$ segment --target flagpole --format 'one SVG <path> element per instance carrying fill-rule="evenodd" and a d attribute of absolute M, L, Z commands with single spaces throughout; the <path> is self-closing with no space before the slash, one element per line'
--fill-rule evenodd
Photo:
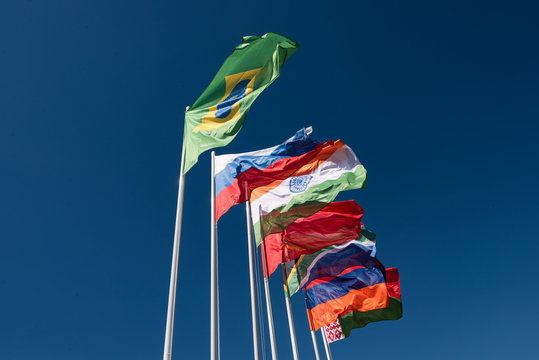
<path fill-rule="evenodd" d="M 327 359 L 328 360 L 332 360 L 331 352 L 330 349 L 329 344 L 327 340 L 327 335 L 325 331 L 324 327 L 321 328 L 323 339 L 323 341 L 326 353 Z"/>
<path fill-rule="evenodd" d="M 210 280 L 211 289 L 210 293 L 211 299 L 211 308 L 210 312 L 211 320 L 210 347 L 211 357 L 210 355 L 211 360 L 218 360 L 219 357 L 218 352 L 218 310 L 217 305 L 218 301 L 217 294 L 217 289 L 218 285 L 217 280 L 217 270 L 218 272 L 217 257 L 218 246 L 217 239 L 217 225 L 215 219 L 215 153 L 213 150 L 211 153 L 211 270 L 211 282 Z"/>
<path fill-rule="evenodd" d="M 289 325 L 290 334 L 292 347 L 294 360 L 299 360 L 299 357 L 297 345 L 295 331 L 291 306 L 290 301 L 290 295 L 287 284 L 287 279 L 285 267 L 283 263 L 281 263 L 281 267 L 283 280 L 283 285 L 285 289 L 285 302 L 286 306 Z"/>
<path fill-rule="evenodd" d="M 246 211 L 247 233 L 248 242 L 249 264 L 250 286 L 251 303 L 252 323 L 253 348 L 254 354 L 254 360 L 259 360 L 259 346 L 258 323 L 258 318 L 256 297 L 255 280 L 254 254 L 252 234 L 251 210 L 249 201 L 246 201 Z M 249 199 L 249 192 L 248 185 L 246 182 L 245 187 L 246 199 Z"/>
<path fill-rule="evenodd" d="M 185 175 L 183 172 L 183 168 L 185 153 L 182 146 L 182 151 L 180 167 L 180 175 L 178 187 L 178 194 L 176 214 L 175 225 L 171 271 L 169 290 L 165 338 L 163 356 L 163 360 L 170 360 L 171 358 L 175 310 L 175 305 L 177 288 L 178 266 L 180 245 L 182 221 Z M 187 105 L 185 112 L 190 108 Z"/>
<path fill-rule="evenodd" d="M 310 305 L 308 300 L 306 291 L 303 289 L 305 301 L 306 308 L 309 322 L 311 335 L 312 340 L 315 353 L 315 356 L 316 360 L 320 360 L 320 356 L 317 343 L 316 336 L 316 332 L 312 329 L 314 329 L 314 325 L 312 319 L 312 315 L 310 311 Z"/>
<path fill-rule="evenodd" d="M 320 360 L 320 357 L 318 348 L 317 344 L 316 335 L 315 331 L 311 330 L 310 329 L 311 336 L 313 343 L 314 350 L 315 352 L 315 356 L 316 360 Z"/>
<path fill-rule="evenodd" d="M 270 293 L 268 277 L 264 276 L 264 285 L 265 289 L 266 303 L 268 319 L 268 326 L 270 334 L 270 340 L 272 356 L 272 360 L 277 360 L 276 342 L 275 338 L 274 325 L 272 313 Z M 263 266 L 264 270 L 263 273 L 267 275 L 268 273 L 267 262 L 265 248 L 265 242 L 262 240 L 261 247 Z"/>

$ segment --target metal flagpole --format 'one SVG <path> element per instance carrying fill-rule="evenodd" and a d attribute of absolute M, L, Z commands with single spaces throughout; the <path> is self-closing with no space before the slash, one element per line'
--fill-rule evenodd
<path fill-rule="evenodd" d="M 178 189 L 177 210 L 176 214 L 175 225 L 173 249 L 170 280 L 167 312 L 166 329 L 163 356 L 163 360 L 170 360 L 171 358 L 175 310 L 176 293 L 177 289 L 178 265 L 180 244 L 182 221 L 185 176 L 183 173 L 183 166 L 185 154 L 182 146 L 182 151 L 180 169 L 181 176 L 180 174 Z M 185 111 L 189 109 L 188 105 Z"/>
<path fill-rule="evenodd" d="M 290 301 L 290 295 L 287 284 L 287 279 L 285 267 L 283 263 L 281 263 L 281 267 L 283 280 L 283 285 L 285 288 L 285 302 L 286 306 L 289 325 L 290 334 L 292 347 L 294 360 L 299 360 L 298 350 L 297 345 L 294 325 L 293 320 L 292 311 Z"/>
<path fill-rule="evenodd" d="M 254 254 L 252 234 L 251 212 L 250 203 L 249 201 L 246 201 L 247 238 L 248 238 L 249 267 L 250 282 L 251 304 L 252 321 L 253 343 L 254 359 L 259 360 L 259 347 L 258 324 L 258 320 L 256 292 L 254 258 Z M 245 186 L 246 198 L 249 199 L 248 185 L 246 182 Z"/>
<path fill-rule="evenodd" d="M 211 271 L 211 295 L 211 308 L 210 312 L 211 320 L 210 348 L 211 356 L 211 360 L 218 360 L 218 316 L 217 318 L 218 312 L 217 306 L 218 302 L 217 295 L 217 286 L 218 288 L 217 279 L 217 250 L 218 245 L 217 240 L 217 225 L 215 219 L 215 181 L 214 177 L 215 173 L 215 153 L 213 150 L 211 153 Z"/>
<path fill-rule="evenodd" d="M 220 360 L 220 338 L 221 340 L 220 333 L 220 305 L 219 284 L 219 272 L 217 271 L 216 281 L 217 285 L 216 293 L 217 301 L 216 307 L 217 309 L 217 316 L 216 314 L 217 320 L 216 319 L 217 324 L 217 348 L 218 360 Z M 216 266 L 217 270 L 219 268 L 218 263 L 218 257 L 217 255 L 216 262 Z M 216 230 L 216 240 L 218 244 L 218 238 L 217 229 Z M 217 223 L 216 226 L 217 227 Z"/>
<path fill-rule="evenodd" d="M 264 285 L 265 289 L 266 303 L 268 318 L 268 326 L 270 334 L 270 340 L 272 356 L 272 360 L 277 360 L 276 342 L 275 337 L 273 318 L 272 313 L 269 283 L 268 277 L 264 276 Z M 262 241 L 261 246 L 262 258 L 264 271 L 263 272 L 264 274 L 268 274 L 267 263 L 265 249 L 265 243 L 266 242 Z"/>
<path fill-rule="evenodd" d="M 327 335 L 325 331 L 324 327 L 321 328 L 323 338 L 324 348 L 325 346 L 326 355 L 328 360 L 332 360 L 331 352 L 330 349 L 329 344 L 327 340 Z"/>
<path fill-rule="evenodd" d="M 316 360 L 320 360 L 320 356 L 317 343 L 316 336 L 316 332 L 312 329 L 314 329 L 314 324 L 312 320 L 312 315 L 310 311 L 310 306 L 305 289 L 303 289 L 306 307 L 309 322 L 312 341 L 313 341 L 313 345 L 315 353 Z"/>
<path fill-rule="evenodd" d="M 314 350 L 315 352 L 315 356 L 316 360 L 320 360 L 320 357 L 317 344 L 316 335 L 315 331 L 311 330 L 311 335 L 313 343 Z"/>

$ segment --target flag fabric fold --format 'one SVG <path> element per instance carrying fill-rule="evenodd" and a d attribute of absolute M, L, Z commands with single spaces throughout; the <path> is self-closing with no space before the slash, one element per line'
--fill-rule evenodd
<path fill-rule="evenodd" d="M 250 200 L 253 217 L 255 237 L 258 246 L 267 235 L 283 232 L 285 228 L 299 218 L 311 216 L 333 201 L 340 191 L 362 188 L 366 185 L 367 172 L 352 150 L 338 139 L 336 142 L 327 142 L 321 149 L 317 150 L 316 156 L 284 180 L 277 180 L 267 185 L 257 187 L 251 191 Z"/>
<path fill-rule="evenodd" d="M 376 265 L 376 250 L 375 235 L 366 229 L 362 229 L 360 238 L 342 244 L 330 246 L 315 253 L 301 256 L 296 260 L 285 263 L 288 291 L 292 295 L 302 288 L 306 287 L 311 282 L 318 278 L 322 278 L 334 276 L 343 272 L 347 269 L 358 266 L 367 267 L 372 267 Z"/>
<path fill-rule="evenodd" d="M 244 37 L 242 41 L 225 61 L 205 91 L 185 113 L 183 152 L 184 157 L 182 173 L 185 174 L 197 161 L 200 154 L 205 151 L 213 148 L 227 145 L 237 134 L 241 128 L 251 105 L 264 89 L 270 85 L 279 75 L 285 60 L 295 52 L 299 47 L 297 43 L 281 35 L 274 33 L 268 33 L 262 36 L 254 36 Z"/>
<path fill-rule="evenodd" d="M 267 263 L 268 273 L 266 277 L 272 274 L 279 264 L 294 260 L 303 255 L 312 254 L 330 246 L 344 243 L 361 237 L 361 220 L 363 216 L 363 210 L 354 200 L 331 203 L 318 212 L 308 217 L 299 219 L 286 228 L 282 233 L 268 235 L 263 242 Z"/>
<path fill-rule="evenodd" d="M 312 151 L 323 146 L 319 141 L 309 138 L 313 128 L 308 127 L 297 131 L 295 135 L 281 144 L 273 147 L 261 150 L 237 154 L 220 155 L 215 157 L 215 176 L 216 196 L 215 200 L 217 220 L 234 205 L 247 201 L 247 196 L 245 192 L 245 187 L 247 183 L 250 194 L 250 189 L 267 184 L 279 179 L 284 179 L 315 156 L 317 152 Z"/>

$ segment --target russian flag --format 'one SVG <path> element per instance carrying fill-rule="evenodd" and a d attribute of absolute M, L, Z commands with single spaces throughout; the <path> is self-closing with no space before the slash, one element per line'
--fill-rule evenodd
<path fill-rule="evenodd" d="M 286 178 L 305 162 L 309 161 L 312 156 L 309 155 L 312 151 L 322 146 L 320 142 L 309 138 L 313 128 L 309 127 L 300 130 L 292 137 L 279 145 L 266 149 L 238 154 L 219 155 L 215 157 L 215 188 L 216 196 L 215 200 L 216 216 L 217 221 L 232 206 L 246 201 L 245 185 L 247 182 L 250 191 L 259 186 L 267 184 L 275 180 Z"/>

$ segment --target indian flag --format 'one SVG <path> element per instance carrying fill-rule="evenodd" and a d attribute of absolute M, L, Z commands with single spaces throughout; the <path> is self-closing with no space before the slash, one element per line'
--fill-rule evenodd
<path fill-rule="evenodd" d="M 275 180 L 267 185 L 256 188 L 252 190 L 250 199 L 257 245 L 268 235 L 282 232 L 289 225 L 299 218 L 310 216 L 317 212 L 333 201 L 340 191 L 362 188 L 366 185 L 367 174 L 365 169 L 352 150 L 340 140 L 326 143 L 323 149 L 312 159 L 300 168 L 291 176 L 283 180 Z"/>

